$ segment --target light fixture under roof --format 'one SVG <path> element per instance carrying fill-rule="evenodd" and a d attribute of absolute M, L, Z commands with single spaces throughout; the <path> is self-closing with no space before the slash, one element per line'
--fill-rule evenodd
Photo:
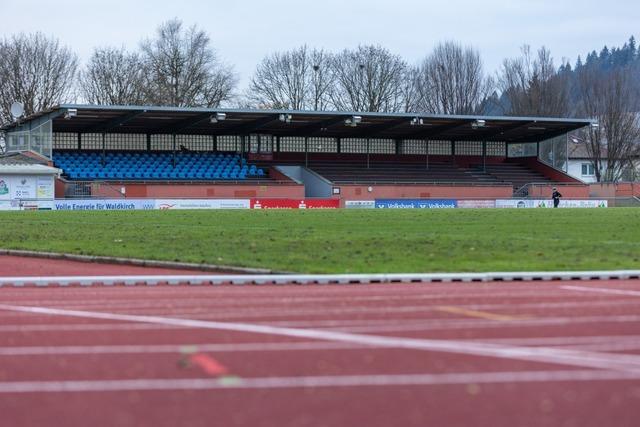
<path fill-rule="evenodd" d="M 210 117 L 210 123 L 214 124 L 217 123 L 226 119 L 226 113 L 223 113 L 217 112 Z"/>
<path fill-rule="evenodd" d="M 290 114 L 280 114 L 279 117 L 279 121 L 286 123 L 290 123 L 292 119 L 292 115 Z"/>
<path fill-rule="evenodd" d="M 472 124 L 472 128 L 474 129 L 481 128 L 485 127 L 486 123 L 486 121 L 482 119 L 476 119 Z"/>
<path fill-rule="evenodd" d="M 77 116 L 77 109 L 73 108 L 68 108 L 70 109 L 67 109 L 64 115 L 65 120 L 66 119 L 70 119 L 73 117 Z"/>
<path fill-rule="evenodd" d="M 423 118 L 415 117 L 411 119 L 410 124 L 412 126 L 419 126 L 424 124 Z"/>
<path fill-rule="evenodd" d="M 362 117 L 360 116 L 354 115 L 349 118 L 345 119 L 345 125 L 352 127 L 356 127 L 362 121 Z"/>

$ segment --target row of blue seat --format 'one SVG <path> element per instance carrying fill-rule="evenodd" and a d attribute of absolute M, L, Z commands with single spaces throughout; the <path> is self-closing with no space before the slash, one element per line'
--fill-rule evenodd
<path fill-rule="evenodd" d="M 53 157 L 54 165 L 62 169 L 71 179 L 128 179 L 151 180 L 211 180 L 224 179 L 243 180 L 249 178 L 261 178 L 265 176 L 264 170 L 254 165 L 247 164 L 246 160 L 237 155 L 213 153 L 178 153 L 174 156 L 170 153 L 128 152 L 108 152 L 104 154 L 100 152 L 66 152 L 54 152 Z"/>

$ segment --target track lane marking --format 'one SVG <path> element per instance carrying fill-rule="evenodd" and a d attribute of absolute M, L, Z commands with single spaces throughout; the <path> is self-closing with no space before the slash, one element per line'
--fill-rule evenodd
<path fill-rule="evenodd" d="M 640 357 L 593 353 L 589 352 L 541 347 L 525 347 L 465 341 L 423 339 L 366 335 L 315 329 L 295 329 L 245 323 L 231 323 L 166 317 L 133 315 L 69 310 L 42 307 L 14 306 L 0 304 L 0 309 L 11 311 L 74 317 L 113 320 L 183 326 L 208 329 L 283 336 L 341 342 L 391 348 L 440 352 L 521 360 L 621 371 L 630 374 L 640 374 Z"/>
<path fill-rule="evenodd" d="M 556 371 L 530 371 L 430 374 L 320 376 L 239 378 L 231 382 L 220 379 L 142 379 L 108 380 L 52 381 L 0 382 L 0 393 L 116 392 L 129 391 L 178 390 L 245 389 L 268 389 L 326 387 L 429 386 L 469 384 L 514 383 L 604 381 L 627 381 L 640 379 L 640 374 L 631 374 L 615 371 L 583 370 L 560 370 Z"/>
<path fill-rule="evenodd" d="M 482 311 L 474 310 L 460 307 L 452 306 L 437 306 L 435 310 L 455 314 L 461 314 L 465 316 L 486 319 L 490 320 L 505 321 L 511 321 L 525 319 L 525 316 L 520 316 L 504 315 Z"/>
<path fill-rule="evenodd" d="M 180 353 L 185 347 L 194 346 L 200 351 L 207 352 L 260 352 L 338 350 L 361 349 L 371 347 L 358 344 L 310 341 L 312 342 L 268 343 L 207 344 L 157 345 L 109 345 L 87 346 L 34 346 L 12 347 L 0 347 L 0 356 L 52 355 L 77 355 L 100 354 L 127 354 Z"/>
<path fill-rule="evenodd" d="M 626 290 L 615 289 L 607 288 L 591 287 L 573 286 L 561 286 L 562 289 L 578 291 L 587 292 L 591 292 L 611 294 L 632 296 L 636 296 L 640 297 L 640 291 Z"/>

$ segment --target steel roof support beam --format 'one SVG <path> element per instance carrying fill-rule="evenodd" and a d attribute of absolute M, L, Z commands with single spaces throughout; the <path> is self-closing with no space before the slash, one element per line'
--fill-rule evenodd
<path fill-rule="evenodd" d="M 161 127 L 157 129 L 152 132 L 154 134 L 178 134 L 183 131 L 197 124 L 210 120 L 211 116 L 211 113 L 204 113 L 183 120 L 173 124 Z"/>
<path fill-rule="evenodd" d="M 318 123 L 314 123 L 306 125 L 301 128 L 296 130 L 289 134 L 282 136 L 306 136 L 311 137 L 318 136 L 327 128 L 336 124 L 344 122 L 344 121 L 347 116 L 336 116 Z"/>
<path fill-rule="evenodd" d="M 520 122 L 508 125 L 495 129 L 487 129 L 487 132 L 483 132 L 477 135 L 485 141 L 493 138 L 503 134 L 509 132 L 525 127 L 531 126 L 537 123 L 533 121 L 531 122 L 526 122 L 524 123 Z"/>
<path fill-rule="evenodd" d="M 407 124 L 409 123 L 406 118 L 391 120 L 390 122 L 373 125 L 367 128 L 363 128 L 363 132 L 353 136 L 360 138 L 374 138 L 376 134 L 386 130 L 390 130 L 403 124 Z"/>
<path fill-rule="evenodd" d="M 230 135 L 242 134 L 245 135 L 256 131 L 261 129 L 270 124 L 279 120 L 279 114 L 273 114 L 255 120 L 246 124 L 238 125 L 229 129 L 221 130 L 222 133 Z"/>
<path fill-rule="evenodd" d="M 433 139 L 442 133 L 467 126 L 474 122 L 474 120 L 464 120 L 466 121 L 432 127 L 429 129 L 424 129 L 411 134 L 404 136 L 403 139 Z"/>
<path fill-rule="evenodd" d="M 136 110 L 122 115 L 114 118 L 108 121 L 92 126 L 90 126 L 82 130 L 82 133 L 104 133 L 112 131 L 113 129 L 121 126 L 134 119 L 142 114 L 146 112 L 146 110 Z"/>
<path fill-rule="evenodd" d="M 505 140 L 508 144 L 519 143 L 526 143 L 542 141 L 556 137 L 570 132 L 577 129 L 584 127 L 583 125 L 576 125 L 568 128 L 557 130 L 550 130 L 544 133 L 527 137 L 523 137 L 515 139 L 509 140 Z"/>

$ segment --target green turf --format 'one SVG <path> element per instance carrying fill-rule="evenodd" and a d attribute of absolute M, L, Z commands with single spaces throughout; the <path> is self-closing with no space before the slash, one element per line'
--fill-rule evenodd
<path fill-rule="evenodd" d="M 615 209 L 562 209 L 350 210 L 214 211 L 0 212 L 0 247 L 95 255 L 103 255 L 267 268 L 282 271 L 336 273 L 359 272 L 441 272 L 614 269 L 640 269 L 640 209 L 619 208 Z"/>

